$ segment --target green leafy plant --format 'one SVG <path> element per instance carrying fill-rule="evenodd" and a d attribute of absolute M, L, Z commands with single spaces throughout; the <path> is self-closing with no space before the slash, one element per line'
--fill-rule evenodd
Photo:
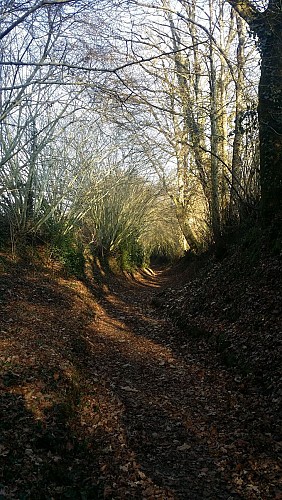
<path fill-rule="evenodd" d="M 54 257 L 58 259 L 63 265 L 65 270 L 70 274 L 75 275 L 79 277 L 83 275 L 84 273 L 85 260 L 82 245 L 77 241 L 73 240 L 69 235 L 64 238 L 63 237 L 59 243 L 52 249 Z"/>

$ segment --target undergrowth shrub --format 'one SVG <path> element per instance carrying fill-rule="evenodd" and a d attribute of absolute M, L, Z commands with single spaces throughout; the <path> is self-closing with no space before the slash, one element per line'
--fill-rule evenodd
<path fill-rule="evenodd" d="M 119 250 L 119 258 L 121 269 L 124 271 L 131 271 L 137 268 L 142 268 L 146 264 L 145 259 L 145 255 L 144 250 L 142 247 L 134 237 L 130 237 L 121 244 Z"/>
<path fill-rule="evenodd" d="M 81 243 L 77 241 L 70 235 L 67 235 L 59 239 L 52 248 L 52 253 L 55 259 L 57 259 L 63 264 L 64 268 L 68 273 L 79 277 L 83 276 L 84 272 L 85 260 L 84 256 L 83 247 Z"/>
<path fill-rule="evenodd" d="M 45 242 L 49 247 L 49 255 L 51 259 L 58 260 L 63 266 L 65 271 L 70 274 L 81 278 L 84 274 L 85 263 L 84 250 L 84 246 L 79 235 L 79 228 L 75 228 L 71 231 L 66 232 L 65 227 L 63 222 L 58 222 L 50 219 L 44 229 L 43 236 Z"/>

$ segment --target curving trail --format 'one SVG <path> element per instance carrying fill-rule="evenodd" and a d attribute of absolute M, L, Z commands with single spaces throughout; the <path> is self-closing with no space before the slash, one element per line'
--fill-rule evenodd
<path fill-rule="evenodd" d="M 188 332 L 178 330 L 152 304 L 153 297 L 163 288 L 179 278 L 164 269 L 126 279 L 101 280 L 98 289 L 95 283 L 51 278 L 47 272 L 34 274 L 27 270 L 19 277 L 18 272 L 2 275 L 3 304 L 1 315 L 1 410 L 11 423 L 2 426 L 3 443 L 0 447 L 0 459 L 4 464 L 0 478 L 3 498 L 61 498 L 156 499 L 215 500 L 280 498 L 277 485 L 278 463 L 274 458 L 270 440 L 266 436 L 269 423 L 266 418 L 261 430 L 260 400 L 256 389 L 222 367 L 209 345 L 203 340 L 190 339 Z M 17 436 L 17 445 L 11 443 L 12 436 Z"/>
<path fill-rule="evenodd" d="M 236 377 L 220 366 L 217 358 L 206 342 L 189 339 L 188 332 L 180 332 L 160 313 L 152 305 L 152 298 L 163 287 L 180 280 L 181 276 L 174 276 L 164 270 L 156 272 L 152 275 L 139 275 L 137 281 L 115 282 L 102 301 L 93 333 L 88 339 L 90 348 L 90 364 L 95 358 L 95 372 L 98 378 L 107 374 L 109 390 L 121 405 L 118 417 L 121 426 L 117 434 L 111 436 L 126 449 L 120 471 L 112 469 L 112 482 L 124 484 L 124 492 L 117 493 L 117 498 L 140 496 L 140 485 L 143 498 L 215 499 L 242 498 L 271 498 L 272 493 L 268 490 L 272 479 L 267 477 L 267 470 L 275 471 L 276 467 L 265 452 L 265 442 L 257 451 L 253 445 L 256 438 L 259 447 L 261 435 L 257 437 L 256 414 L 260 410 L 255 387 L 247 387 Z M 256 469 L 261 467 L 265 474 L 263 492 L 260 479 L 256 484 Z M 126 452 L 133 455 L 135 467 L 126 457 Z M 137 473 L 136 481 L 129 482 L 130 473 Z"/>

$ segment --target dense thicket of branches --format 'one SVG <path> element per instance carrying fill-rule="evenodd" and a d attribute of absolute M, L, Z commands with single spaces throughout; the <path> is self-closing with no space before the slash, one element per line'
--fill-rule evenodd
<path fill-rule="evenodd" d="M 281 98 L 281 50 L 274 57 L 271 51 L 275 42 L 281 44 L 281 5 L 277 2 L 257 10 L 243 3 L 204 0 L 200 2 L 183 0 L 133 1 L 51 1 L 1 2 L 0 25 L 1 50 L 0 133 L 1 144 L 0 199 L 1 235 L 8 235 L 13 247 L 20 241 L 37 238 L 58 246 L 62 240 L 90 242 L 102 253 L 114 252 L 141 265 L 153 251 L 176 256 L 188 248 L 197 252 L 213 241 L 218 242 L 228 226 L 240 223 L 247 213 L 258 210 L 262 185 L 263 213 L 269 216 L 278 211 L 278 201 L 281 190 Z M 259 73 L 259 54 L 247 23 L 260 40 L 263 68 L 260 86 L 260 129 L 258 129 L 257 102 Z M 270 94 L 266 96 L 266 74 L 271 65 L 272 71 Z M 259 176 L 259 155 L 262 159 L 261 182 Z"/>

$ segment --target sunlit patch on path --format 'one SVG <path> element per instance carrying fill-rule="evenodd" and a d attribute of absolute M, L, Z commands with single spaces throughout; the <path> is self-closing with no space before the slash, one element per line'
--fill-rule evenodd
<path fill-rule="evenodd" d="M 44 490 L 51 497 L 62 497 L 66 494 L 75 498 L 89 498 L 184 499 L 260 499 L 275 498 L 278 472 L 278 465 L 272 440 L 267 431 L 271 423 L 259 408 L 263 395 L 258 396 L 254 387 L 241 386 L 231 373 L 222 368 L 208 345 L 189 337 L 189 332 L 180 331 L 152 306 L 152 299 L 161 287 L 169 285 L 170 275 L 160 270 L 125 279 L 111 279 L 98 299 L 88 283 L 26 274 L 24 278 L 12 275 L 3 279 L 2 287 L 12 291 L 2 303 L 0 348 L 1 392 L 0 409 L 5 418 L 0 424 L 3 441 L 0 445 L 1 485 L 4 497 L 18 498 L 27 493 L 33 498 Z"/>

